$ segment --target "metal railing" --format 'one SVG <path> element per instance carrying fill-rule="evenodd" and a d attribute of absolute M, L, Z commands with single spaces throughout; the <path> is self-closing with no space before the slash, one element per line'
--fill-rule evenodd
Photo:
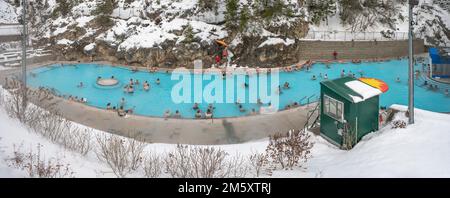
<path fill-rule="evenodd" d="M 113 17 L 124 19 L 128 19 L 132 17 L 140 17 L 141 15 L 145 10 L 145 8 L 141 7 L 133 7 L 131 8 L 119 7 L 115 9 L 111 15 Z"/>
<path fill-rule="evenodd" d="M 300 40 L 314 40 L 337 41 L 359 41 L 363 40 L 367 41 L 371 41 L 375 40 L 379 41 L 400 40 L 408 40 L 408 32 L 394 32 L 388 35 L 385 35 L 380 32 L 362 32 L 340 31 L 315 31 L 311 30 L 305 37 Z"/>

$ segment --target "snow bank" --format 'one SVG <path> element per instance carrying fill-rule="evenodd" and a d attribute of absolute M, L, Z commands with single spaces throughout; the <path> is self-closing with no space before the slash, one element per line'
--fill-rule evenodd
<path fill-rule="evenodd" d="M 263 47 L 267 45 L 271 45 L 284 44 L 286 46 L 288 46 L 295 43 L 295 41 L 294 39 L 290 39 L 288 38 L 285 40 L 281 39 L 283 38 L 278 38 L 270 37 L 269 38 L 258 46 L 258 48 L 259 48 Z"/>
<path fill-rule="evenodd" d="M 343 151 L 335 149 L 320 138 L 314 148 L 312 152 L 314 156 L 309 163 L 309 171 L 320 172 L 319 176 L 324 177 L 450 177 L 450 135 L 450 115 L 415 109 L 416 120 L 414 125 L 409 125 L 403 129 L 392 129 L 389 125 L 377 132 L 369 134 L 350 151 Z M 395 116 L 394 120 L 404 120 L 407 124 L 407 117 L 403 116 L 407 108 L 406 106 L 394 105 L 391 107 L 397 109 L 404 111 Z"/>
<path fill-rule="evenodd" d="M 409 125 L 405 128 L 392 129 L 389 125 L 379 131 L 366 135 L 351 151 L 344 151 L 337 148 L 319 136 L 313 136 L 312 140 L 315 144 L 311 152 L 312 157 L 307 163 L 305 168 L 296 168 L 290 171 L 278 170 L 273 173 L 272 177 L 450 177 L 450 128 L 450 115 L 415 109 L 416 121 L 414 125 Z M 14 145 L 23 144 L 25 151 L 39 144 L 43 146 L 41 150 L 46 159 L 58 157 L 65 163 L 69 163 L 74 172 L 74 177 L 115 177 L 106 165 L 98 160 L 93 152 L 85 156 L 66 150 L 59 146 L 52 143 L 35 133 L 31 132 L 16 120 L 10 119 L 4 110 L 0 107 L 0 177 L 27 177 L 26 172 L 8 167 L 5 160 L 11 157 Z M 245 157 L 255 151 L 264 152 L 268 143 L 268 139 L 258 140 L 241 144 L 219 145 L 214 146 L 222 149 L 231 155 L 240 154 Z M 148 144 L 145 150 L 163 154 L 174 149 L 177 145 L 169 144 Z M 394 120 L 408 121 L 404 113 L 407 107 L 393 104 L 392 108 L 402 111 L 395 116 Z M 129 176 L 136 177 L 143 176 L 142 172 Z M 93 130 L 93 135 L 105 132 Z M 0 86 L 0 94 L 4 91 Z M 77 124 L 80 128 L 84 126 Z"/>
<path fill-rule="evenodd" d="M 4 1 L 6 0 L 0 0 L 0 24 L 3 23 L 18 23 L 18 16 L 15 11 L 14 7 L 10 4 L 6 2 Z"/>
<path fill-rule="evenodd" d="M 350 81 L 345 83 L 345 85 L 357 93 L 362 96 L 362 98 L 358 96 L 349 95 L 353 100 L 353 102 L 357 103 L 365 100 L 380 94 L 383 93 L 378 89 L 374 88 L 358 80 L 353 80 L 355 81 Z"/>
<path fill-rule="evenodd" d="M 62 40 L 58 40 L 57 43 L 57 44 L 62 45 L 70 45 L 75 41 L 73 41 L 66 39 L 60 39 Z"/>
<path fill-rule="evenodd" d="M 84 47 L 84 51 L 88 52 L 93 50 L 96 46 L 96 44 L 94 43 L 90 43 L 92 44 L 89 44 Z"/>

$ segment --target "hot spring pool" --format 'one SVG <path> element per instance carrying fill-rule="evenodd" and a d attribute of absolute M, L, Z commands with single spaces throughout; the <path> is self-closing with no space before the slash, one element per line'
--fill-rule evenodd
<path fill-rule="evenodd" d="M 172 101 L 171 94 L 173 86 L 177 84 L 180 80 L 171 80 L 171 74 L 163 72 L 152 73 L 141 71 L 135 72 L 123 67 L 115 67 L 107 65 L 89 64 L 73 64 L 64 66 L 56 65 L 42 67 L 32 70 L 33 75 L 29 75 L 28 82 L 30 86 L 35 88 L 44 87 L 55 89 L 59 95 L 69 95 L 87 98 L 87 105 L 105 109 L 108 102 L 117 107 L 122 97 L 126 99 L 125 109 L 134 108 L 134 113 L 147 116 L 162 117 L 166 110 L 173 112 L 179 110 L 183 118 L 193 118 L 195 113 L 192 107 L 194 102 L 177 104 Z M 332 64 L 328 69 L 325 64 L 314 64 L 310 71 L 280 72 L 279 77 L 280 85 L 283 86 L 284 82 L 289 82 L 291 88 L 283 91 L 279 100 L 279 109 L 283 109 L 287 105 L 296 101 L 305 104 L 310 97 L 310 102 L 318 99 L 320 88 L 319 82 L 325 79 L 319 78 L 320 73 L 328 75 L 329 79 L 339 78 L 341 70 L 356 72 L 356 77 L 360 77 L 359 72 L 363 72 L 364 77 L 374 77 L 385 81 L 389 86 L 389 91 L 381 95 L 380 102 L 382 106 L 388 106 L 392 104 L 400 104 L 407 105 L 407 83 L 408 63 L 406 59 L 384 62 L 353 64 L 352 63 Z M 415 107 L 436 112 L 450 112 L 450 97 L 445 96 L 442 92 L 432 91 L 423 87 L 415 86 Z M 246 101 L 240 101 L 247 112 L 240 112 L 235 103 L 215 103 L 214 118 L 247 116 L 252 108 L 259 110 L 260 105 Z M 99 87 L 96 82 L 98 76 L 108 79 L 112 76 L 119 81 L 120 86 L 110 87 Z M 133 94 L 124 93 L 123 86 L 129 82 L 130 78 L 139 80 L 142 84 L 136 88 Z M 148 81 L 151 87 L 149 92 L 143 90 L 142 85 L 143 81 Z M 243 89 L 248 99 L 248 89 L 236 83 L 234 89 Z M 205 112 L 208 105 L 205 101 L 199 104 L 200 109 Z M 215 78 L 201 81 L 204 87 Z M 201 74 L 190 74 L 192 81 Z M 80 82 L 84 84 L 83 88 L 76 87 Z M 311 80 L 314 74 L 318 77 L 315 81 Z M 161 83 L 158 85 L 154 82 L 159 78 Z M 401 82 L 396 82 L 396 77 L 400 77 Z M 228 97 L 224 91 L 223 97 Z M 420 63 L 416 68 L 421 69 Z M 248 75 L 245 81 L 249 81 Z M 194 97 L 193 92 L 190 97 Z"/>

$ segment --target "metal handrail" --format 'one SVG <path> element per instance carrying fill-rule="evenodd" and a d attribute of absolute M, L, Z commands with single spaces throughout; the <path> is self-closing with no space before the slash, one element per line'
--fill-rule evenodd
<path fill-rule="evenodd" d="M 380 32 L 369 31 L 365 32 L 345 31 L 320 31 L 310 30 L 304 38 L 301 39 L 306 40 L 333 40 L 340 41 L 363 40 L 367 40 L 365 41 L 374 40 L 382 41 L 385 40 L 407 40 L 408 38 L 408 32 L 403 32 L 397 31 L 392 33 L 392 37 L 388 38 L 386 37 Z"/>

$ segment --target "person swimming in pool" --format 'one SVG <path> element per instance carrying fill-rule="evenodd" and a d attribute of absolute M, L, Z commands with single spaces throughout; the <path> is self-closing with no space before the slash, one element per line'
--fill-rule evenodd
<path fill-rule="evenodd" d="M 112 74 L 111 79 L 115 79 L 115 76 L 113 75 Z"/>
<path fill-rule="evenodd" d="M 84 86 L 83 82 L 81 82 L 76 86 L 79 88 L 83 88 Z"/>
<path fill-rule="evenodd" d="M 245 112 L 246 111 L 244 107 L 243 109 L 243 107 L 240 103 L 238 107 L 240 112 Z"/>
<path fill-rule="evenodd" d="M 134 82 L 132 78 L 130 78 L 129 84 L 130 86 L 134 85 Z"/>
<path fill-rule="evenodd" d="M 208 108 L 205 114 L 205 118 L 207 119 L 211 119 L 213 116 L 213 114 L 211 110 L 209 109 Z"/>
<path fill-rule="evenodd" d="M 163 116 L 165 117 L 163 118 L 168 118 L 172 115 L 171 114 L 170 110 L 167 110 L 165 111 Z"/>
<path fill-rule="evenodd" d="M 174 115 L 172 116 L 175 118 L 181 118 L 181 114 L 180 114 L 179 110 L 176 110 Z"/>
<path fill-rule="evenodd" d="M 283 89 L 289 89 L 290 87 L 289 83 L 287 82 L 285 82 L 283 87 L 285 88 Z"/>
<path fill-rule="evenodd" d="M 97 81 L 101 80 L 101 77 L 99 75 L 97 78 Z"/>
<path fill-rule="evenodd" d="M 122 97 L 120 102 L 120 106 L 124 106 L 126 103 L 125 98 Z"/>
<path fill-rule="evenodd" d="M 342 70 L 340 75 L 341 77 L 345 77 L 345 70 Z"/>
<path fill-rule="evenodd" d="M 126 111 L 125 111 L 123 106 L 120 106 L 118 110 L 117 111 L 118 115 L 121 117 L 127 116 L 126 115 Z"/>
<path fill-rule="evenodd" d="M 140 83 L 138 79 L 136 79 L 134 84 L 137 85 L 141 84 Z"/>
<path fill-rule="evenodd" d="M 287 110 L 291 108 L 291 106 L 292 105 L 288 104 L 285 106 L 285 110 Z"/>
<path fill-rule="evenodd" d="M 446 96 L 449 96 L 449 90 L 447 88 L 444 93 Z"/>
<path fill-rule="evenodd" d="M 198 110 L 199 108 L 199 107 L 198 103 L 194 103 L 193 108 L 194 110 Z"/>
<path fill-rule="evenodd" d="M 324 74 L 324 79 L 327 80 L 328 79 L 328 75 L 326 74 Z"/>
<path fill-rule="evenodd" d="M 149 91 L 150 87 L 150 85 L 146 80 L 143 85 L 143 89 L 146 91 Z"/>
<path fill-rule="evenodd" d="M 201 110 L 197 110 L 195 114 L 195 118 L 198 119 L 202 118 L 202 115 Z"/>
<path fill-rule="evenodd" d="M 208 106 L 208 110 L 214 111 L 213 110 L 216 108 L 212 105 L 214 104 L 209 104 Z"/>
<path fill-rule="evenodd" d="M 396 80 L 397 83 L 400 83 L 400 77 L 397 77 Z"/>
<path fill-rule="evenodd" d="M 278 86 L 276 91 L 275 92 L 275 93 L 280 95 L 281 94 L 283 93 L 280 86 Z"/>
<path fill-rule="evenodd" d="M 131 86 L 128 86 L 127 91 L 127 93 L 131 93 L 129 94 L 134 93 L 134 89 L 133 86 L 129 85 Z"/>
<path fill-rule="evenodd" d="M 111 110 L 111 103 L 107 103 L 106 108 L 107 110 Z"/>
<path fill-rule="evenodd" d="M 313 75 L 312 78 L 312 80 L 316 80 L 317 79 L 315 75 Z"/>
<path fill-rule="evenodd" d="M 257 104 L 260 105 L 262 105 L 263 104 L 260 98 L 257 99 Z"/>
<path fill-rule="evenodd" d="M 158 86 L 160 84 L 160 80 L 161 79 L 157 78 L 156 83 Z"/>
<path fill-rule="evenodd" d="M 257 115 L 257 110 L 256 112 L 255 108 L 252 108 L 251 113 L 250 111 L 250 115 Z"/>

